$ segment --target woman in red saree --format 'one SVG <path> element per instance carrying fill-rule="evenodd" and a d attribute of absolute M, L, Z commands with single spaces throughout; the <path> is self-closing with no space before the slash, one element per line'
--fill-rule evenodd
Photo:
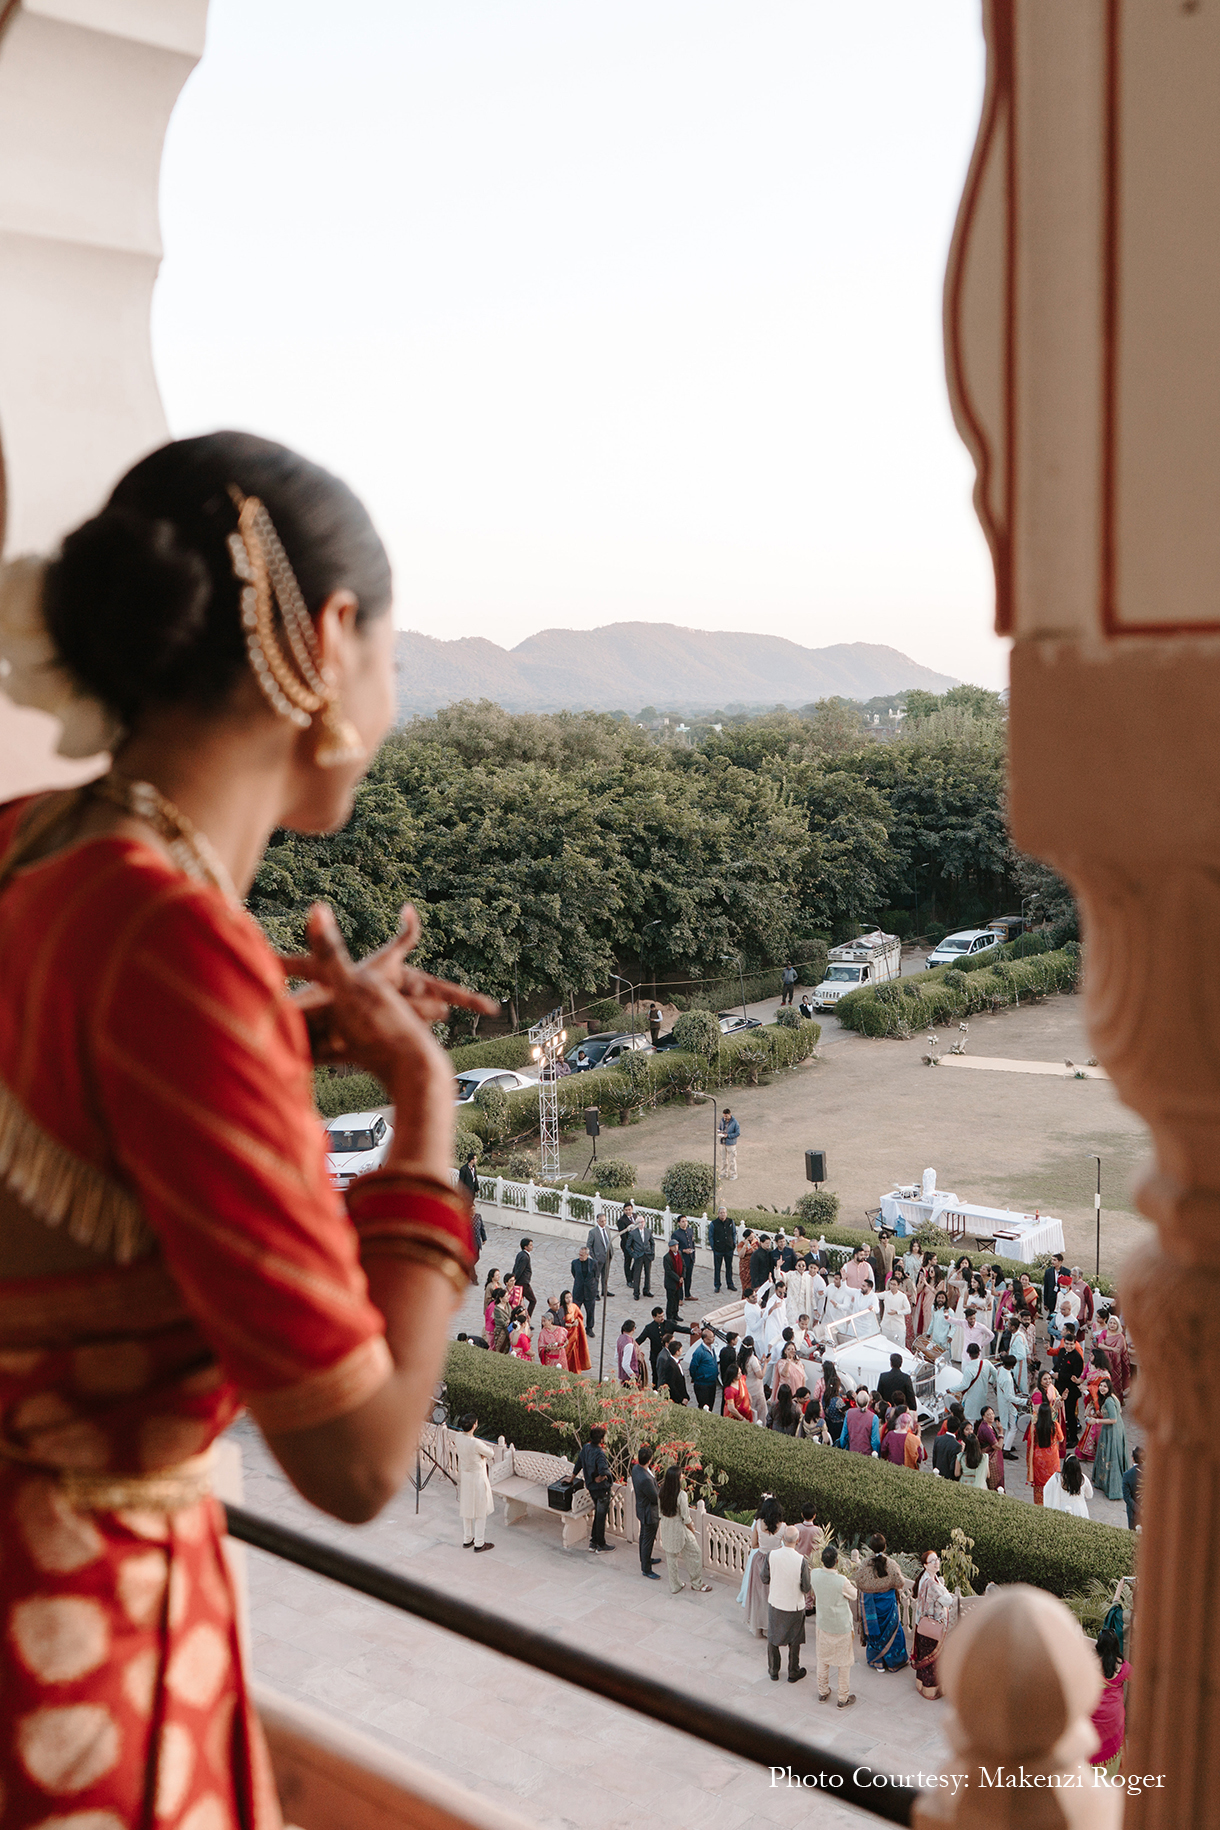
<path fill-rule="evenodd" d="M 219 434 L 153 452 L 122 481 L 103 513 L 76 533 L 21 605 L 26 635 L 39 622 L 77 694 L 102 700 L 127 728 L 112 773 L 93 786 L 0 807 L 0 1611 L 0 1791 L 5 1829 L 277 1830 L 280 1812 L 243 1671 L 222 1541 L 223 1513 L 209 1494 L 209 1446 L 245 1405 L 304 1496 L 345 1520 L 370 1518 L 400 1485 L 474 1258 L 468 1205 L 450 1187 L 453 1079 L 428 1030 L 450 1002 L 449 988 L 403 966 L 418 922 L 371 960 L 353 967 L 328 910 L 310 914 L 310 953 L 290 969 L 314 984 L 299 1003 L 287 996 L 284 969 L 241 904 L 272 830 L 331 831 L 347 818 L 362 758 L 383 736 L 392 708 L 388 567 L 371 523 L 344 485 L 280 447 L 241 434 Z M 387 1085 L 397 1113 L 390 1157 L 340 1199 L 330 1186 L 310 1087 L 313 1055 L 359 1062 Z M 0 654 L 14 625 L 0 613 Z M 14 608 L 9 575 L 0 612 Z"/>
<path fill-rule="evenodd" d="M 581 1309 L 573 1302 L 570 1291 L 563 1291 L 560 1300 L 560 1314 L 566 1333 L 566 1342 L 564 1362 L 568 1371 L 579 1373 L 591 1370 L 591 1362 L 584 1319 Z"/>

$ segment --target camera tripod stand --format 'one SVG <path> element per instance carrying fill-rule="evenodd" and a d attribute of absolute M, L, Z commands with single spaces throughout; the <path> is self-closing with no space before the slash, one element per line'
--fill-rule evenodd
<path fill-rule="evenodd" d="M 414 1474 L 408 1477 L 415 1493 L 415 1511 L 418 1516 L 420 1508 L 420 1495 L 433 1476 L 438 1471 L 456 1487 L 457 1483 L 429 1449 L 423 1447 L 417 1442 Z M 449 1415 L 447 1399 L 447 1389 L 443 1383 L 434 1396 L 429 1421 L 436 1426 L 447 1424 Z M 425 1458 L 429 1464 L 426 1474 L 423 1469 Z"/>

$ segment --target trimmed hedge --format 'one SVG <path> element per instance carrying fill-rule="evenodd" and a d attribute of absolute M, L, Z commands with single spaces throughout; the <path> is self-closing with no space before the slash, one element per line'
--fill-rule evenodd
<path fill-rule="evenodd" d="M 973 962 L 966 960 L 877 986 L 850 992 L 836 1005 L 836 1015 L 846 1027 L 866 1036 L 908 1038 L 921 1029 L 954 1023 L 977 1012 L 1014 1004 L 1018 998 L 1076 990 L 1080 968 L 1079 952 L 1066 947 L 1029 957 L 1013 959 L 1011 944 Z"/>
<path fill-rule="evenodd" d="M 769 1024 L 734 1037 L 723 1037 L 713 1061 L 679 1050 L 629 1055 L 623 1067 L 599 1068 L 565 1077 L 556 1084 L 560 1127 L 582 1125 L 584 1109 L 592 1104 L 621 1121 L 644 1106 L 663 1103 L 695 1087 L 720 1087 L 743 1083 L 752 1073 L 777 1071 L 795 1066 L 812 1055 L 820 1039 L 821 1025 L 803 1018 L 796 1029 Z M 508 1093 L 510 1139 L 523 1139 L 538 1132 L 538 1091 L 533 1086 Z M 489 1143 L 474 1113 L 462 1120 Z M 765 1052 L 765 1062 L 758 1064 L 758 1051 Z"/>
<path fill-rule="evenodd" d="M 474 1068 L 495 1068 L 509 1070 L 525 1069 L 532 1065 L 532 1046 L 525 1034 L 516 1034 L 463 1045 L 450 1051 L 449 1058 L 455 1074 Z"/>
<path fill-rule="evenodd" d="M 380 1081 L 369 1073 L 338 1074 L 329 1066 L 314 1069 L 314 1099 L 316 1107 L 323 1118 L 329 1120 L 347 1113 L 355 1113 L 378 1109 L 391 1103 L 387 1091 Z"/>
<path fill-rule="evenodd" d="M 803 1503 L 813 1501 L 821 1521 L 849 1540 L 884 1531 L 892 1549 L 908 1552 L 948 1546 L 951 1530 L 958 1525 L 975 1541 L 972 1555 L 979 1568 L 979 1585 L 1025 1581 L 1062 1596 L 1085 1589 L 1093 1578 L 1112 1586 L 1133 1568 L 1135 1539 L 1126 1531 L 831 1448 L 798 1442 L 785 1436 L 684 1407 L 669 1406 L 661 1433 L 697 1442 L 706 1465 L 729 1474 L 722 1501 L 726 1507 L 752 1509 L 765 1491 L 775 1494 L 788 1518 L 796 1518 Z M 474 1410 L 483 1436 L 500 1436 L 521 1448 L 562 1454 L 563 1445 L 545 1417 L 527 1410 L 519 1396 L 532 1385 L 561 1385 L 548 1369 L 526 1366 L 510 1358 L 454 1342 L 449 1351 L 446 1374 L 451 1415 Z"/>

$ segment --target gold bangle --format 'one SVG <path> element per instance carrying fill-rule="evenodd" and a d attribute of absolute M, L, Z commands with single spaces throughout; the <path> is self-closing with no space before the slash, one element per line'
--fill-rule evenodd
<path fill-rule="evenodd" d="M 419 1264 L 437 1271 L 449 1281 L 459 1302 L 465 1298 L 470 1286 L 469 1272 L 463 1262 L 453 1253 L 430 1243 L 397 1235 L 384 1235 L 361 1241 L 360 1256 L 362 1263 L 379 1258 L 400 1260 Z"/>

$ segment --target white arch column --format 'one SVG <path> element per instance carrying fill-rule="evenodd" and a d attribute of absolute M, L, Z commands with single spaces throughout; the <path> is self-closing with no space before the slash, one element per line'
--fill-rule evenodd
<path fill-rule="evenodd" d="M 174 102 L 203 48 L 207 0 L 12 0 L 0 13 L 0 453 L 3 459 L 4 556 L 49 549 L 66 529 L 95 508 L 125 467 L 168 435 L 151 361 L 148 311 L 162 252 L 158 224 L 158 186 L 163 138 Z M 0 797 L 92 773 L 96 765 L 69 764 L 53 754 L 57 726 L 41 713 L 15 708 L 0 694 Z"/>

